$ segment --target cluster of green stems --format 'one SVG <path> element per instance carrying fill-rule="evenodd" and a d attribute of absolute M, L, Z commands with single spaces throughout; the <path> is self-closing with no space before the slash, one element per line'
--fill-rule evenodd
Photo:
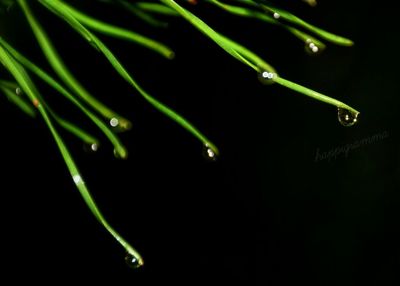
<path fill-rule="evenodd" d="M 0 34 L 0 61 L 4 67 L 0 72 L 0 92 L 30 116 L 40 115 L 53 136 L 73 180 L 89 208 L 97 219 L 125 250 L 132 265 L 139 266 L 143 264 L 143 260 L 138 251 L 129 244 L 106 220 L 95 203 L 71 154 L 59 132 L 57 125 L 91 146 L 95 151 L 100 141 L 94 136 L 73 123 L 59 116 L 46 101 L 46 96 L 42 94 L 35 83 L 39 80 L 44 82 L 80 110 L 103 134 L 113 145 L 115 155 L 122 159 L 127 158 L 127 150 L 115 132 L 116 127 L 119 131 L 131 128 L 131 122 L 101 102 L 89 92 L 67 67 L 49 36 L 32 9 L 32 0 L 0 0 L 0 7 L 14 7 L 23 13 L 45 58 L 52 68 L 52 72 L 47 71 L 21 53 Z M 112 5 L 131 13 L 146 24 L 162 28 L 167 26 L 168 17 L 180 17 L 188 22 L 235 59 L 256 72 L 263 82 L 278 84 L 314 99 L 331 105 L 356 117 L 359 112 L 347 104 L 281 77 L 269 63 L 243 45 L 218 32 L 189 10 L 190 4 L 207 5 L 215 13 L 219 10 L 240 17 L 250 18 L 281 27 L 302 41 L 310 53 L 317 53 L 326 48 L 325 42 L 348 47 L 353 44 L 351 40 L 331 33 L 314 26 L 286 11 L 270 5 L 266 0 L 229 0 L 224 1 L 214 0 L 192 1 L 161 0 L 157 1 L 97 0 L 105 5 Z M 64 0 L 38 0 L 38 5 L 55 15 L 76 32 L 95 49 L 101 53 L 111 66 L 132 88 L 135 92 L 156 109 L 183 127 L 202 143 L 206 147 L 208 157 L 215 158 L 219 153 L 218 148 L 189 121 L 148 93 L 136 80 L 105 43 L 99 38 L 99 34 L 124 40 L 151 50 L 168 59 L 173 59 L 174 53 L 168 46 L 144 35 L 96 18 L 81 11 Z"/>

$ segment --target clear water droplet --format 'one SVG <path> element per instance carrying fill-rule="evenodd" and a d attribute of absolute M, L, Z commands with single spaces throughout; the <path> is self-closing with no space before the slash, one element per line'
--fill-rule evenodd
<path fill-rule="evenodd" d="M 338 119 L 340 123 L 344 126 L 349 127 L 353 126 L 357 121 L 357 116 L 358 118 L 359 113 L 355 113 L 343 108 L 338 108 Z"/>
<path fill-rule="evenodd" d="M 274 12 L 273 14 L 273 18 L 275 19 L 279 19 L 281 17 L 279 13 Z"/>
<path fill-rule="evenodd" d="M 321 53 L 323 49 L 316 44 L 310 39 L 307 39 L 305 43 L 305 50 L 307 54 L 312 55 L 317 55 Z"/>
<path fill-rule="evenodd" d="M 18 86 L 15 90 L 15 94 L 18 96 L 22 94 L 22 89 L 19 87 Z"/>
<path fill-rule="evenodd" d="M 115 118 L 110 119 L 110 126 L 116 128 L 114 127 L 118 127 L 119 123 L 119 122 L 118 118 L 117 118 L 113 117 Z"/>
<path fill-rule="evenodd" d="M 137 258 L 133 255 L 129 253 L 128 252 L 125 256 L 125 261 L 128 266 L 133 269 L 136 269 L 142 266 L 142 264 L 139 260 L 138 258 Z"/>
<path fill-rule="evenodd" d="M 83 179 L 82 178 L 79 174 L 77 174 L 73 176 L 73 180 L 76 185 L 83 185 L 84 183 Z"/>
<path fill-rule="evenodd" d="M 113 127 L 115 132 L 124 132 L 131 129 L 132 128 L 132 124 L 128 119 L 114 117 L 110 119 L 109 123 L 111 127 Z"/>
<path fill-rule="evenodd" d="M 263 71 L 258 74 L 258 78 L 261 83 L 267 85 L 273 84 L 274 82 L 274 78 L 277 76 L 276 73 L 265 71 Z"/>
<path fill-rule="evenodd" d="M 207 144 L 205 144 L 203 148 L 203 156 L 209 161 L 216 161 L 217 159 L 217 155 L 213 149 Z"/>
<path fill-rule="evenodd" d="M 97 152 L 99 148 L 99 144 L 94 142 L 95 143 L 85 143 L 84 146 L 84 151 L 85 151 L 89 153 L 93 153 Z"/>

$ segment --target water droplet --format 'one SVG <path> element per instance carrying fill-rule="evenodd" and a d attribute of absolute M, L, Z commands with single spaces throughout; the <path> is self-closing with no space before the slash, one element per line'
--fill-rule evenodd
<path fill-rule="evenodd" d="M 118 119 L 114 117 L 114 119 L 113 117 L 110 121 L 110 126 L 115 128 L 116 127 L 119 125 L 119 120 Z"/>
<path fill-rule="evenodd" d="M 22 89 L 19 87 L 18 86 L 15 90 L 15 94 L 18 96 L 22 94 Z"/>
<path fill-rule="evenodd" d="M 357 121 L 357 116 L 358 118 L 359 113 L 355 113 L 343 108 L 338 108 L 338 119 L 340 123 L 344 126 L 349 127 L 353 126 Z"/>
<path fill-rule="evenodd" d="M 125 261 L 128 266 L 133 269 L 136 269 L 142 266 L 142 264 L 140 260 L 136 257 L 133 255 L 129 253 L 128 252 L 125 256 Z"/>
<path fill-rule="evenodd" d="M 207 160 L 212 161 L 216 161 L 217 159 L 217 155 L 213 149 L 207 144 L 205 144 L 203 148 L 203 155 Z"/>
<path fill-rule="evenodd" d="M 279 19 L 281 17 L 279 13 L 274 12 L 273 14 L 273 18 L 275 19 Z"/>
<path fill-rule="evenodd" d="M 114 129 L 114 132 L 118 132 L 118 133 L 127 131 L 131 129 L 132 128 L 132 124 L 129 120 L 122 118 L 112 117 L 109 122 L 110 126 Z"/>
<path fill-rule="evenodd" d="M 316 44 L 310 39 L 307 39 L 305 43 L 305 49 L 308 54 L 312 55 L 316 55 L 321 53 L 323 49 Z"/>
<path fill-rule="evenodd" d="M 263 71 L 259 73 L 258 76 L 259 79 L 262 84 L 269 85 L 274 83 L 274 79 L 277 75 L 275 73 L 266 71 Z"/>
<path fill-rule="evenodd" d="M 73 181 L 74 181 L 76 185 L 84 184 L 82 177 L 78 174 L 73 176 Z"/>
<path fill-rule="evenodd" d="M 84 151 L 88 152 L 89 153 L 93 153 L 97 152 L 99 148 L 99 144 L 95 142 L 93 143 L 85 143 L 84 146 Z"/>

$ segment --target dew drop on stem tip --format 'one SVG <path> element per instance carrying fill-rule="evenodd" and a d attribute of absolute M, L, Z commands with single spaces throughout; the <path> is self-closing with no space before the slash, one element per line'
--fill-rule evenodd
<path fill-rule="evenodd" d="M 125 256 L 125 261 L 128 266 L 133 269 L 136 269 L 142 266 L 142 265 L 138 259 L 133 255 L 129 253 L 128 252 Z"/>
<path fill-rule="evenodd" d="M 356 113 L 343 108 L 338 108 L 338 120 L 343 126 L 350 127 L 354 125 L 357 122 L 359 113 Z"/>
<path fill-rule="evenodd" d="M 88 153 L 93 153 L 97 152 L 99 148 L 99 144 L 94 142 L 93 142 L 91 143 L 85 143 L 83 149 L 84 147 L 84 151 Z"/>
<path fill-rule="evenodd" d="M 308 54 L 312 55 L 316 55 L 321 53 L 323 49 L 316 44 L 310 39 L 307 39 L 305 43 L 305 49 Z"/>
<path fill-rule="evenodd" d="M 15 90 L 15 94 L 18 96 L 22 94 L 22 89 L 19 87 L 18 86 Z"/>
<path fill-rule="evenodd" d="M 261 71 L 260 73 L 259 71 L 258 78 L 259 80 L 262 84 L 269 85 L 274 83 L 274 79 L 275 79 L 277 75 L 275 73 L 266 71 Z"/>
<path fill-rule="evenodd" d="M 217 159 L 217 155 L 213 149 L 207 144 L 205 144 L 203 148 L 203 156 L 209 161 L 216 161 Z"/>
<path fill-rule="evenodd" d="M 110 119 L 110 126 L 116 128 L 114 127 L 118 127 L 119 123 L 119 120 L 118 119 L 114 117 L 115 118 Z"/>

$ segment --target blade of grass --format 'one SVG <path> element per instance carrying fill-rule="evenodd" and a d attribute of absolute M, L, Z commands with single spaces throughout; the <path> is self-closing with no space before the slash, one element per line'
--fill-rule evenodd
<path fill-rule="evenodd" d="M 259 7 L 268 13 L 278 13 L 280 17 L 279 19 L 287 21 L 289 23 L 296 25 L 305 29 L 313 33 L 322 39 L 337 45 L 347 46 L 351 46 L 354 44 L 352 40 L 329 32 L 310 24 L 307 22 L 287 11 L 271 6 L 264 0 L 235 0 L 237 1 L 247 3 L 251 5 L 259 5 Z"/>
<path fill-rule="evenodd" d="M 169 59 L 172 59 L 174 56 L 174 52 L 170 48 L 163 44 L 142 35 L 126 29 L 115 26 L 109 24 L 89 16 L 82 12 L 65 3 L 61 3 L 71 14 L 74 17 L 83 25 L 93 30 L 106 35 L 130 41 L 140 45 L 156 52 L 160 54 Z"/>
<path fill-rule="evenodd" d="M 1 45 L 0 47 L 0 60 L 18 83 L 21 88 L 28 96 L 38 110 L 51 133 L 55 141 L 64 160 L 72 178 L 77 188 L 91 212 L 104 228 L 114 237 L 116 241 L 120 243 L 127 253 L 133 256 L 137 259 L 139 265 L 143 265 L 143 260 L 139 253 L 117 232 L 111 226 L 100 211 L 84 181 L 79 170 L 72 157 L 66 145 L 54 126 L 44 106 L 40 102 L 38 97 L 39 93 L 28 75 L 22 66 L 14 59 L 11 56 Z"/>
<path fill-rule="evenodd" d="M 203 21 L 199 18 L 181 6 L 173 0 L 160 0 L 161 2 L 175 10 L 178 13 L 185 19 L 191 23 L 196 28 L 207 36 L 217 44 L 229 54 L 241 62 L 245 64 L 255 70 L 258 70 L 257 66 L 250 62 L 237 51 L 226 41 L 226 37 L 222 37 L 220 34 L 215 31 Z"/>
<path fill-rule="evenodd" d="M 128 153 L 125 147 L 121 142 L 119 138 L 111 131 L 109 127 L 105 124 L 92 112 L 88 109 L 82 104 L 67 90 L 53 78 L 42 69 L 30 61 L 12 47 L 5 41 L 0 37 L 0 45 L 4 47 L 12 56 L 26 68 L 37 76 L 62 95 L 68 100 L 76 106 L 98 127 L 104 134 L 112 144 L 116 153 L 117 153 L 118 157 L 124 159 L 128 157 Z"/>
<path fill-rule="evenodd" d="M 359 111 L 340 101 L 315 91 L 306 87 L 300 85 L 278 76 L 274 77 L 274 82 L 300 93 L 317 100 L 334 106 L 348 110 L 355 114 L 359 114 Z"/>
<path fill-rule="evenodd" d="M 179 16 L 179 13 L 169 7 L 159 3 L 145 2 L 137 2 L 132 5 L 134 5 L 143 10 L 147 12 L 151 12 L 151 13 L 163 15 L 167 16 L 171 16 L 175 17 Z"/>
<path fill-rule="evenodd" d="M 117 5 L 118 4 L 138 18 L 150 25 L 157 28 L 166 28 L 168 25 L 168 23 L 163 21 L 159 20 L 152 15 L 142 9 L 135 4 L 127 2 L 128 1 L 117 1 Z"/>
<path fill-rule="evenodd" d="M 45 56 L 52 67 L 61 80 L 83 100 L 100 114 L 110 120 L 113 118 L 118 118 L 121 127 L 128 129 L 132 125 L 127 119 L 123 118 L 99 101 L 88 92 L 71 73 L 65 65 L 46 33 L 33 14 L 26 0 L 17 0 L 27 19 Z"/>
<path fill-rule="evenodd" d="M 64 119 L 55 112 L 45 101 L 45 100 L 38 95 L 39 101 L 46 106 L 46 108 L 50 114 L 60 126 L 84 142 L 90 144 L 98 144 L 98 140 L 93 136 L 76 125 Z M 25 102 L 21 96 L 17 95 L 16 89 L 20 87 L 14 83 L 8 81 L 4 81 L 0 80 L 0 88 L 6 95 L 10 101 L 17 105 L 20 109 L 31 117 L 35 117 L 36 113 L 32 105 Z"/>
<path fill-rule="evenodd" d="M 280 22 L 269 15 L 255 10 L 243 7 L 231 5 L 226 4 L 216 0 L 209 0 L 207 1 L 222 9 L 234 15 L 244 17 L 255 19 L 260 21 L 279 26 L 285 29 L 298 38 L 304 43 L 310 40 L 316 45 L 317 45 L 320 50 L 325 48 L 325 44 L 313 37 L 308 34 L 293 27 Z"/>
<path fill-rule="evenodd" d="M 2 91 L 9 101 L 16 105 L 19 109 L 29 116 L 33 118 L 37 117 L 36 116 L 36 112 L 32 105 L 28 103 L 25 100 L 15 93 L 15 88 L 11 88 L 5 84 L 4 83 L 3 81 L 0 81 L 0 90 Z"/>
<path fill-rule="evenodd" d="M 43 4 L 63 19 L 69 23 L 71 27 L 78 31 L 84 30 L 91 38 L 93 42 L 103 54 L 110 63 L 120 75 L 124 79 L 133 87 L 138 91 L 141 96 L 155 108 L 179 124 L 188 131 L 205 145 L 209 146 L 218 155 L 218 148 L 204 135 L 186 119 L 164 104 L 154 98 L 141 87 L 126 70 L 113 54 L 106 46 L 106 45 L 95 36 L 88 31 L 65 9 L 63 9 L 63 6 L 57 5 L 57 1 L 51 0 L 38 0 Z"/>
<path fill-rule="evenodd" d="M 224 45 L 228 47 L 228 49 L 232 50 L 239 51 L 243 54 L 244 52 L 241 46 L 235 42 L 228 40 L 222 36 L 218 35 L 216 36 L 212 33 L 216 33 L 203 22 L 195 16 L 180 6 L 173 0 L 159 0 L 172 7 L 186 19 L 201 30 L 204 29 L 203 32 L 209 36 L 211 35 L 218 40 L 224 41 Z M 343 103 L 337 100 L 324 95 L 307 88 L 284 79 L 277 75 L 275 75 L 273 80 L 279 84 L 291 89 L 295 90 L 314 99 L 343 108 L 347 109 L 356 113 L 358 113 L 358 111 Z M 255 62 L 259 62 L 259 57 L 249 51 L 246 51 L 246 55 L 252 57 Z M 258 72 L 262 72 L 257 66 L 256 69 Z M 271 72 L 270 67 L 265 71 Z"/>

